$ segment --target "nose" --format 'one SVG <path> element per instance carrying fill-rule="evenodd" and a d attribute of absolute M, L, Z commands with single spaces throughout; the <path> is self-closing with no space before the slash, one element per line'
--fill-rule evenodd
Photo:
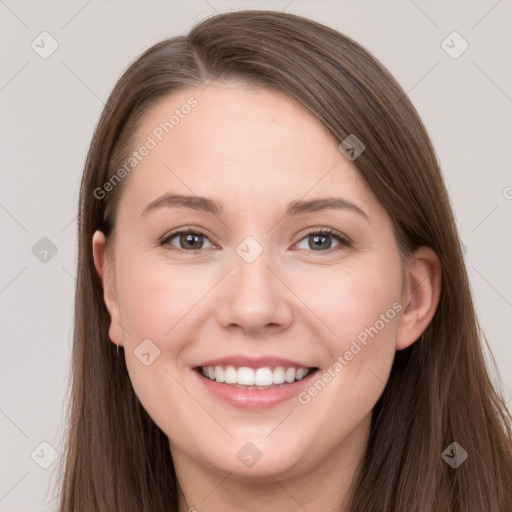
<path fill-rule="evenodd" d="M 285 329 L 291 324 L 293 315 L 292 303 L 293 294 L 285 284 L 287 280 L 275 269 L 276 265 L 269 261 L 265 251 L 254 261 L 249 263 L 237 254 L 234 255 L 233 268 L 223 281 L 220 300 L 217 309 L 218 322 L 224 327 L 230 329 L 240 329 L 250 334 L 266 334 L 270 332 L 275 333 Z"/>

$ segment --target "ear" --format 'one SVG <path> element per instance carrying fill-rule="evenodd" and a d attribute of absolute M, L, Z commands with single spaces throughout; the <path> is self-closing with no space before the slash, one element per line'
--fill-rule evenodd
<path fill-rule="evenodd" d="M 403 310 L 398 329 L 396 346 L 397 350 L 401 350 L 409 346 L 419 338 L 432 319 L 438 306 L 441 288 L 441 266 L 439 258 L 433 250 L 427 247 L 421 247 L 414 252 L 405 269 L 405 284 L 402 298 Z"/>
<path fill-rule="evenodd" d="M 97 272 L 102 282 L 104 302 L 111 317 L 111 322 L 109 330 L 109 338 L 117 345 L 123 345 L 123 335 L 121 326 L 119 322 L 119 311 L 116 297 L 115 288 L 114 269 L 110 254 L 106 250 L 106 240 L 103 232 L 97 231 L 93 234 L 92 244 L 94 263 Z"/>

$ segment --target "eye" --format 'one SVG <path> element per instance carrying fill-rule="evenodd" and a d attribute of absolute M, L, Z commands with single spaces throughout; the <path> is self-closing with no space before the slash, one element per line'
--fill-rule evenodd
<path fill-rule="evenodd" d="M 351 245 L 350 241 L 340 233 L 331 229 L 321 229 L 319 230 L 311 231 L 304 236 L 301 240 L 308 240 L 306 249 L 318 252 L 329 252 L 338 250 Z M 333 237 L 339 244 L 331 248 Z"/>
<path fill-rule="evenodd" d="M 204 241 L 209 239 L 202 232 L 188 229 L 186 230 L 176 231 L 166 236 L 160 243 L 160 245 L 169 245 L 176 250 L 184 252 L 196 252 L 207 247 L 203 247 Z M 172 241 L 176 239 L 177 247 Z"/>
<path fill-rule="evenodd" d="M 214 247 L 205 234 L 200 231 L 189 228 L 173 232 L 164 237 L 159 244 L 162 246 L 169 246 L 176 251 L 191 253 L 198 252 L 209 247 L 204 247 L 204 241 L 210 242 L 210 247 Z M 306 234 L 300 241 L 309 239 L 307 245 L 306 250 L 311 250 L 315 252 L 329 253 L 351 245 L 350 240 L 340 233 L 331 229 L 317 229 Z M 339 244 L 332 247 L 332 239 L 336 240 Z"/>

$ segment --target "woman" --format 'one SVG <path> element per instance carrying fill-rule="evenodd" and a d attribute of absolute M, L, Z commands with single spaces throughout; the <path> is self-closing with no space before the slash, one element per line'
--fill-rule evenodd
<path fill-rule="evenodd" d="M 419 116 L 398 83 L 367 51 L 346 36 L 310 20 L 280 12 L 242 11 L 207 18 L 188 34 L 155 44 L 129 67 L 114 88 L 94 134 L 82 180 L 79 221 L 79 252 L 69 438 L 60 510 L 179 511 L 200 510 L 444 511 L 503 511 L 512 509 L 512 421 L 501 396 L 494 388 L 484 362 L 480 335 L 453 215 L 435 154 Z"/>

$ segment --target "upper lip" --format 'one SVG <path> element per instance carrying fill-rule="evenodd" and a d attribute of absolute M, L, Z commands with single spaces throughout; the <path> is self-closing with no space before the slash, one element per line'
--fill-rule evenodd
<path fill-rule="evenodd" d="M 295 361 L 287 359 L 271 356 L 261 356 L 255 357 L 240 355 L 232 355 L 224 357 L 210 360 L 203 362 L 196 366 L 197 367 L 229 366 L 240 367 L 247 367 L 255 369 L 265 367 L 278 367 L 276 366 L 303 368 L 313 368 L 312 366 Z"/>

